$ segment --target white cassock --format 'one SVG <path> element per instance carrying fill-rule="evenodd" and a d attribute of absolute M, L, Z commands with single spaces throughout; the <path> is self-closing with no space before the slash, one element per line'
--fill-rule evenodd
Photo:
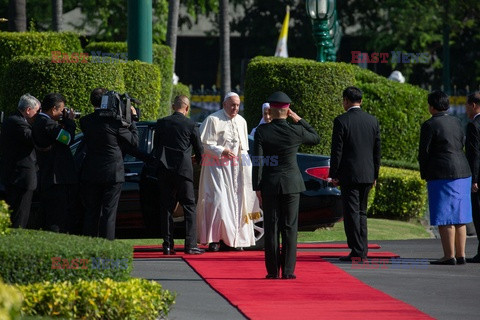
<path fill-rule="evenodd" d="M 246 120 L 238 114 L 232 120 L 223 109 L 208 116 L 200 127 L 201 140 L 204 148 L 204 156 L 201 169 L 197 207 L 197 229 L 198 242 L 202 244 L 222 241 L 230 247 L 248 247 L 255 244 L 253 221 L 260 217 L 260 209 L 257 197 L 252 187 L 252 170 L 250 158 L 248 154 L 248 136 Z M 237 155 L 237 159 L 229 160 L 220 156 L 226 147 Z"/>

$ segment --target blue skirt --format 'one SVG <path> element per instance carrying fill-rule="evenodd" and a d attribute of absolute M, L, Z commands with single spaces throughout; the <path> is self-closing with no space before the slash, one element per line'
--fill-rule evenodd
<path fill-rule="evenodd" d="M 472 222 L 471 191 L 471 177 L 466 178 L 447 180 L 435 180 L 427 181 L 428 196 L 429 200 L 430 220 L 430 225 L 443 225 L 466 224 Z"/>

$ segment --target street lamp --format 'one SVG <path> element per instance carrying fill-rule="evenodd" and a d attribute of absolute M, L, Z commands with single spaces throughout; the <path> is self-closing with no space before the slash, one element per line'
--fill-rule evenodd
<path fill-rule="evenodd" d="M 336 20 L 336 0 L 306 0 L 306 10 L 312 21 L 312 28 L 313 36 L 316 42 L 317 50 L 317 61 L 321 62 L 330 61 L 336 61 L 336 50 L 333 41 L 336 31 L 330 32 L 334 27 L 339 30 Z"/>

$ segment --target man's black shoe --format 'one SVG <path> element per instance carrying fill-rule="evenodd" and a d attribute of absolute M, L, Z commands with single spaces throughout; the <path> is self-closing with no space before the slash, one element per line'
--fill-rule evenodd
<path fill-rule="evenodd" d="M 218 252 L 220 249 L 220 243 L 216 242 L 218 243 L 213 242 L 215 243 L 210 243 L 208 249 L 209 252 Z"/>
<path fill-rule="evenodd" d="M 176 254 L 175 250 L 173 250 L 168 247 L 164 247 L 163 250 L 163 254 L 166 255 L 174 255 Z"/>
<path fill-rule="evenodd" d="M 343 256 L 338 259 L 341 261 L 348 262 L 352 261 L 351 258 L 351 256 L 349 255 L 347 256 Z"/>
<path fill-rule="evenodd" d="M 175 255 L 176 253 L 175 249 L 174 249 L 173 245 L 171 246 L 165 245 L 164 243 L 163 248 L 163 254 L 166 255 Z"/>
<path fill-rule="evenodd" d="M 271 274 L 267 274 L 265 278 L 268 279 L 279 279 L 279 276 L 277 275 Z"/>
<path fill-rule="evenodd" d="M 185 250 L 185 254 L 196 255 L 202 254 L 206 251 L 197 247 L 194 248 L 186 248 Z"/>
<path fill-rule="evenodd" d="M 472 258 L 468 258 L 467 257 L 466 262 L 471 263 L 480 263 L 480 255 L 477 254 L 477 255 Z"/>
<path fill-rule="evenodd" d="M 296 279 L 296 275 L 292 274 L 288 274 L 290 275 L 282 275 L 282 279 Z"/>

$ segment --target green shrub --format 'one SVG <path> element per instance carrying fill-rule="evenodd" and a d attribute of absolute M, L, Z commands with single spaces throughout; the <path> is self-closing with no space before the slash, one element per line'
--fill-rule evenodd
<path fill-rule="evenodd" d="M 293 58 L 263 57 L 255 57 L 248 65 L 245 82 L 244 108 L 244 114 L 250 129 L 257 125 L 262 116 L 262 105 L 270 94 L 276 91 L 284 91 L 292 100 L 292 109 L 311 124 L 317 131 L 321 138 L 321 143 L 314 147 L 302 147 L 300 151 L 309 153 L 330 154 L 331 136 L 334 118 L 343 112 L 342 101 L 342 92 L 345 88 L 354 84 L 354 72 L 350 65 L 343 63 L 318 63 L 312 60 Z"/>
<path fill-rule="evenodd" d="M 153 63 L 160 67 L 161 77 L 161 91 L 153 91 L 149 94 L 155 95 L 159 95 L 160 103 L 157 107 L 161 109 L 158 112 L 158 117 L 168 116 L 171 105 L 170 104 L 170 98 L 172 89 L 173 67 L 173 56 L 170 47 L 163 45 L 153 44 Z M 110 52 L 114 53 L 119 52 L 128 52 L 127 42 L 92 42 L 85 47 L 84 51 L 90 54 L 93 51 Z"/>
<path fill-rule="evenodd" d="M 77 236 L 41 231 L 21 229 L 13 229 L 8 236 L 0 237 L 0 276 L 8 283 L 24 284 L 45 281 L 54 282 L 79 279 L 102 279 L 108 277 L 120 281 L 128 279 L 132 268 L 132 246 L 116 241 L 111 241 L 103 239 Z"/>
<path fill-rule="evenodd" d="M 160 284 L 143 279 L 133 279 L 123 282 L 116 282 L 110 279 L 95 281 L 80 280 L 75 282 L 59 282 L 55 283 L 45 282 L 18 286 L 24 297 L 22 312 L 28 315 L 43 315 L 56 316 L 72 319 L 107 319 L 111 320 L 138 319 L 154 319 L 165 318 L 168 314 L 176 296 L 167 290 L 163 290 Z"/>
<path fill-rule="evenodd" d="M 426 182 L 421 179 L 418 171 L 385 167 L 381 167 L 378 180 L 375 188 L 373 202 L 369 209 L 368 214 L 373 217 L 407 221 L 413 218 L 419 218 L 423 217 L 427 204 Z"/>
<path fill-rule="evenodd" d="M 139 107 L 141 111 L 141 120 L 155 120 L 165 115 L 163 108 L 160 108 L 161 103 L 160 94 L 162 77 L 158 66 L 145 63 L 138 61 L 127 62 L 129 63 L 122 64 L 124 77 L 125 87 L 126 92 L 131 96 L 140 100 L 142 104 Z"/>
<path fill-rule="evenodd" d="M 356 85 L 363 91 L 364 95 L 362 106 L 366 111 L 376 116 L 379 121 L 380 125 L 382 144 L 382 158 L 386 159 L 406 161 L 412 163 L 417 163 L 418 146 L 421 123 L 430 117 L 428 110 L 427 97 L 427 91 L 409 84 L 404 84 L 389 80 L 383 77 L 377 75 L 371 71 L 352 66 L 356 68 L 355 72 L 357 81 Z"/>
<path fill-rule="evenodd" d="M 10 211 L 8 205 L 4 200 L 0 200 L 0 236 L 2 236 L 6 235 L 10 233 L 10 229 L 9 228 L 11 225 Z"/>
<path fill-rule="evenodd" d="M 159 66 L 162 74 L 162 90 L 160 94 L 161 104 L 161 110 L 160 115 L 166 116 L 166 115 L 170 114 L 171 101 L 171 96 L 173 84 L 173 55 L 170 47 L 163 45 L 153 44 L 153 63 Z"/>
<path fill-rule="evenodd" d="M 172 101 L 174 97 L 180 95 L 184 95 L 188 97 L 190 100 L 191 96 L 191 95 L 189 87 L 187 85 L 180 83 L 176 84 L 178 85 L 173 85 L 172 94 Z"/>
<path fill-rule="evenodd" d="M 355 65 L 342 63 L 320 63 L 310 60 L 293 58 L 257 57 L 248 64 L 245 82 L 245 109 L 244 114 L 250 128 L 256 126 L 261 116 L 261 105 L 269 95 L 275 91 L 284 91 L 292 100 L 292 109 L 307 120 L 317 131 L 322 139 L 320 145 L 313 148 L 302 148 L 302 152 L 326 154 L 330 154 L 331 136 L 333 125 L 333 119 L 344 111 L 342 105 L 342 92 L 347 86 L 357 85 L 364 93 L 362 108 L 379 118 L 382 143 L 382 158 L 413 163 L 417 162 L 418 143 L 421 123 L 429 117 L 426 105 L 427 92 L 415 86 L 393 82 L 368 70 L 362 69 Z"/>
<path fill-rule="evenodd" d="M 17 319 L 20 314 L 20 310 L 22 305 L 22 296 L 19 290 L 18 291 L 15 287 L 4 284 L 0 278 L 0 319 L 5 320 L 13 319 Z"/>
<path fill-rule="evenodd" d="M 81 44 L 78 37 L 75 33 L 67 32 L 57 33 L 59 32 L 0 32 L 0 79 L 6 70 L 11 60 L 16 57 L 27 55 L 36 56 L 51 57 L 51 51 L 58 51 L 71 53 L 76 52 L 82 52 Z"/>
<path fill-rule="evenodd" d="M 382 159 L 381 164 L 383 166 L 397 168 L 407 169 L 419 171 L 419 166 L 418 162 L 413 162 L 392 160 Z"/>
<path fill-rule="evenodd" d="M 8 112 L 14 111 L 21 95 L 28 92 L 42 100 L 44 95 L 50 92 L 60 92 L 67 98 L 67 104 L 83 114 L 87 114 L 93 111 L 93 107 L 90 103 L 89 99 L 91 91 L 97 87 L 103 87 L 123 93 L 127 91 L 142 102 L 141 108 L 143 120 L 152 120 L 157 118 L 159 101 L 157 93 L 160 89 L 161 77 L 157 66 L 140 62 L 114 63 L 52 63 L 50 58 L 32 57 L 25 56 L 12 60 L 6 76 L 11 80 L 0 85 L 0 105 Z"/>
<path fill-rule="evenodd" d="M 120 64 L 94 63 L 52 63 L 51 58 L 33 57 L 29 57 L 25 56 L 14 59 L 11 63 L 6 76 L 11 80 L 2 84 L 0 92 L 1 104 L 5 111 L 10 112 L 14 111 L 21 95 L 27 92 L 35 96 L 41 101 L 45 95 L 51 92 L 61 92 L 66 98 L 67 104 L 76 110 L 86 114 L 93 111 L 93 107 L 90 103 L 89 99 L 91 91 L 97 87 L 105 87 L 117 90 L 123 92 L 125 89 L 123 78 L 123 69 Z"/>

